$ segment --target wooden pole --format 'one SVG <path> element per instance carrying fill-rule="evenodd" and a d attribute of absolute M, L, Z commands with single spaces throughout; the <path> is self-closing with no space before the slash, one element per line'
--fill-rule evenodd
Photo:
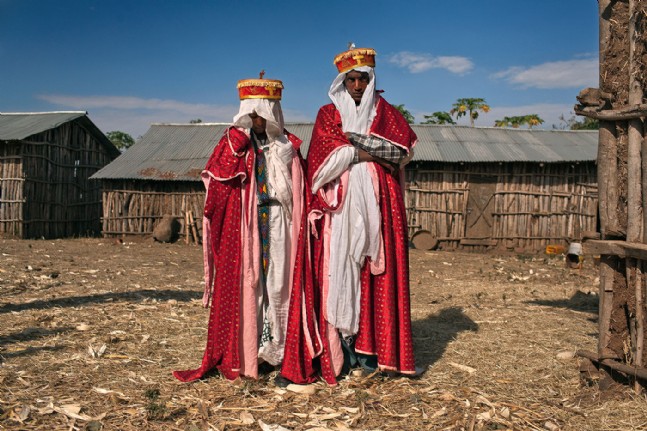
<path fill-rule="evenodd" d="M 600 283 L 599 306 L 599 315 L 598 319 L 599 333 L 598 351 L 601 356 L 608 347 L 611 338 L 610 329 L 611 317 L 613 305 L 613 298 L 615 267 L 615 257 L 610 255 L 601 255 L 600 266 Z"/>
<path fill-rule="evenodd" d="M 643 144 L 643 121 L 640 117 L 629 121 L 628 129 L 627 180 L 627 204 L 628 208 L 627 241 L 632 242 L 642 242 L 645 233 L 643 221 L 642 174 L 641 151 Z M 636 0 L 629 0 L 629 24 L 628 28 L 629 50 L 629 82 L 628 105 L 638 105 L 642 103 L 643 93 L 642 83 L 637 79 L 641 76 L 640 61 L 637 57 L 636 46 L 640 41 L 636 21 L 639 11 L 636 4 Z M 635 261 L 634 273 L 635 307 L 635 350 L 634 365 L 642 368 L 643 360 L 644 326 L 642 261 Z M 637 392 L 641 392 L 641 385 L 636 381 L 634 387 Z"/>
<path fill-rule="evenodd" d="M 642 238 L 642 219 L 641 174 L 641 151 L 643 132 L 643 123 L 641 118 L 629 120 L 628 133 L 627 178 L 627 242 L 640 242 Z M 642 103 L 643 90 L 638 79 L 640 73 L 639 66 L 636 56 L 637 31 L 636 26 L 636 0 L 629 0 L 629 7 L 629 92 L 629 105 L 636 105 Z"/>
<path fill-rule="evenodd" d="M 616 128 L 614 122 L 600 120 L 599 126 L 598 169 L 597 173 L 598 181 L 600 222 L 602 238 L 607 239 L 610 233 L 616 235 L 620 231 L 617 221 L 618 188 L 617 183 L 617 149 Z M 599 56 L 600 60 L 599 81 L 599 87 L 601 91 L 608 91 L 606 75 L 607 71 L 603 69 L 610 39 L 610 22 L 612 11 L 611 0 L 599 0 Z"/>
<path fill-rule="evenodd" d="M 643 365 L 644 329 L 644 304 L 643 287 L 644 283 L 643 268 L 644 266 L 643 261 L 639 260 L 636 265 L 635 278 L 636 313 L 636 350 L 634 364 L 637 368 L 641 368 Z M 639 382 L 635 382 L 634 388 L 637 393 L 642 392 L 642 387 Z"/>
<path fill-rule="evenodd" d="M 604 359 L 600 360 L 600 357 L 594 353 L 584 350 L 577 350 L 575 355 L 582 357 L 587 358 L 595 362 L 626 374 L 640 378 L 647 381 L 647 369 L 641 368 L 637 368 L 632 366 L 626 365 L 611 359 Z"/>
<path fill-rule="evenodd" d="M 189 244 L 190 229 L 189 226 L 189 216 L 188 212 L 185 212 L 184 221 L 185 240 L 185 244 Z"/>

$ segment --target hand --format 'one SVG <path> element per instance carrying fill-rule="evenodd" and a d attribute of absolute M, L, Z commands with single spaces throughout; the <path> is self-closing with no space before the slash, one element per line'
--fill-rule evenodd
<path fill-rule="evenodd" d="M 383 159 L 375 158 L 375 162 L 379 164 L 389 171 L 389 173 L 393 174 L 397 167 L 398 166 L 394 164 L 387 161 Z"/>
<path fill-rule="evenodd" d="M 378 157 L 374 156 L 362 149 L 358 149 L 359 162 L 374 162 L 379 164 L 385 168 L 392 174 L 398 166 Z"/>

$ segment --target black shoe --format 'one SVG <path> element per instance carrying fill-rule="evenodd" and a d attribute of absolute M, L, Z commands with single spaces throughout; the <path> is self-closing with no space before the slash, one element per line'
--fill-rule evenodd
<path fill-rule="evenodd" d="M 275 385 L 280 388 L 284 388 L 293 383 L 293 382 L 279 374 L 275 377 L 274 381 Z"/>
<path fill-rule="evenodd" d="M 276 367 L 268 362 L 262 362 L 258 367 L 258 371 L 259 375 L 265 375 L 269 374 L 274 371 L 275 371 Z"/>

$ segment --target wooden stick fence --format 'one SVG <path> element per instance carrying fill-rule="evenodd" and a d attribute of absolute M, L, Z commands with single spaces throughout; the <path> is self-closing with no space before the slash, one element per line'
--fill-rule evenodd
<path fill-rule="evenodd" d="M 150 235 L 158 221 L 165 215 L 170 215 L 177 219 L 180 224 L 180 236 L 185 238 L 185 242 L 200 242 L 201 224 L 205 194 L 202 184 L 198 182 L 160 181 L 151 182 L 141 181 L 134 182 L 105 180 L 103 190 L 103 215 L 102 219 L 103 235 L 109 237 L 133 235 Z"/>
<path fill-rule="evenodd" d="M 0 147 L 0 233 L 23 238 L 51 238 L 92 235 L 98 234 L 100 230 L 101 201 L 100 184 L 89 179 L 91 175 L 114 159 L 99 141 L 80 125 L 74 122 L 68 122 L 56 128 L 31 136 L 28 140 L 4 142 Z"/>
<path fill-rule="evenodd" d="M 408 172 L 406 198 L 410 237 L 420 230 L 429 231 L 433 237 L 442 242 L 445 248 L 460 248 L 470 236 L 466 224 L 467 220 L 469 195 L 473 186 L 471 179 L 475 177 L 491 179 L 495 186 L 492 198 L 492 206 L 487 208 L 487 214 L 493 218 L 493 225 L 488 235 L 479 238 L 496 240 L 497 246 L 511 248 L 520 247 L 531 250 L 540 250 L 550 243 L 581 239 L 583 232 L 596 230 L 597 216 L 597 173 L 593 163 L 557 163 L 553 164 L 525 163 L 491 164 L 464 164 L 464 170 L 457 170 L 453 164 L 442 164 L 434 169 L 413 169 Z"/>

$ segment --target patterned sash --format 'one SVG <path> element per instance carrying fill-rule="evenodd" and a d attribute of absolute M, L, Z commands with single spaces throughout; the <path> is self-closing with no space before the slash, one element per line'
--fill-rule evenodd
<path fill-rule="evenodd" d="M 268 204 L 270 203 L 267 175 L 267 168 L 266 159 L 262 149 L 257 145 L 256 136 L 253 142 L 255 142 L 256 160 L 255 164 L 257 185 L 258 209 L 258 215 L 262 252 L 262 260 L 263 278 L 266 279 L 269 260 L 269 247 L 270 241 L 269 216 L 270 208 Z"/>

